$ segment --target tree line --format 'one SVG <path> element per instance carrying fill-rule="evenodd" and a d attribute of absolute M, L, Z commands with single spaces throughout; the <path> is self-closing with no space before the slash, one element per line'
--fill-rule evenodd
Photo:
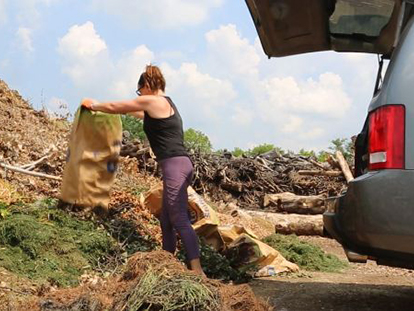
<path fill-rule="evenodd" d="M 292 151 L 283 149 L 272 144 L 266 143 L 261 144 L 253 148 L 244 150 L 236 146 L 233 150 L 222 149 L 218 150 L 214 150 L 210 140 L 208 136 L 202 132 L 192 128 L 190 128 L 184 131 L 184 144 L 189 151 L 205 153 L 217 153 L 230 152 L 234 157 L 250 156 L 254 157 L 268 152 L 274 150 L 281 154 L 295 153 Z M 352 140 L 348 138 L 338 138 L 333 140 L 327 150 L 323 150 L 318 152 L 311 150 L 300 149 L 298 153 L 299 155 L 316 158 L 319 162 L 324 162 L 330 154 L 333 154 L 337 151 L 341 151 L 344 156 L 347 160 L 352 160 L 354 153 Z M 146 138 L 143 128 L 143 121 L 128 115 L 123 115 L 122 117 L 123 127 L 124 131 L 128 131 L 131 139 L 138 139 L 142 141 L 146 139 Z"/>

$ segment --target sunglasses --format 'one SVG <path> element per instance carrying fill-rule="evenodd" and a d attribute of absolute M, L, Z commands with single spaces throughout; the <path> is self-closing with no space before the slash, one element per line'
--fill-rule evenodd
<path fill-rule="evenodd" d="M 141 91 L 140 91 L 143 87 L 142 85 L 141 87 L 137 87 L 139 88 L 135 91 L 138 96 L 141 96 Z"/>

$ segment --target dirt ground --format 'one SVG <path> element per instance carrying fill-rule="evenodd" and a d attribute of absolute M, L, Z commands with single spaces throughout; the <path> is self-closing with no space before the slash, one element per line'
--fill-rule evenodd
<path fill-rule="evenodd" d="M 375 262 L 370 261 L 366 264 L 350 263 L 348 268 L 341 273 L 328 273 L 303 271 L 294 275 L 257 279 L 250 284 L 257 295 L 267 300 L 278 311 L 299 311 L 304 310 L 308 311 L 325 310 L 343 311 L 366 310 L 378 311 L 403 310 L 414 310 L 414 271 L 405 269 L 378 266 Z M 335 255 L 346 261 L 346 257 L 340 245 L 335 240 L 319 237 L 300 237 L 302 239 L 320 246 L 327 252 Z"/>

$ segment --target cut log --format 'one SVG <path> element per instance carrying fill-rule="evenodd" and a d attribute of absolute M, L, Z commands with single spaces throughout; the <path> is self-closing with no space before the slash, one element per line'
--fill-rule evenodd
<path fill-rule="evenodd" d="M 337 151 L 336 153 L 336 157 L 347 182 L 349 183 L 350 181 L 354 179 L 353 175 L 350 169 L 348 164 L 343 155 L 340 151 Z"/>
<path fill-rule="evenodd" d="M 246 211 L 248 215 L 254 217 L 258 217 L 266 220 L 270 222 L 275 225 L 275 233 L 286 234 L 307 235 L 310 236 L 323 236 L 323 219 L 322 215 L 308 215 L 288 214 L 272 213 L 268 212 L 250 211 Z"/>
<path fill-rule="evenodd" d="M 327 159 L 327 161 L 331 166 L 334 169 L 341 169 L 339 164 L 337 160 L 331 155 L 329 155 Z"/>
<path fill-rule="evenodd" d="M 282 212 L 302 214 L 321 214 L 325 211 L 324 196 L 299 196 L 289 192 L 274 194 L 266 194 L 264 197 L 263 207 L 271 207 L 277 212 Z"/>
<path fill-rule="evenodd" d="M 18 167 L 11 166 L 3 163 L 0 163 L 0 167 L 2 167 L 11 171 L 13 171 L 19 173 L 37 177 L 51 179 L 59 181 L 61 181 L 61 177 L 49 175 L 41 173 L 25 170 Z"/>
<path fill-rule="evenodd" d="M 224 189 L 230 191 L 241 193 L 243 190 L 243 185 L 242 183 L 227 181 L 225 182 L 223 182 L 219 185 Z"/>
<path fill-rule="evenodd" d="M 325 166 L 320 163 L 317 162 L 317 161 L 310 159 L 309 162 L 322 169 L 327 171 L 328 170 Z"/>
<path fill-rule="evenodd" d="M 340 171 L 330 171 L 312 170 L 299 170 L 298 173 L 300 175 L 319 176 L 340 177 L 343 173 Z"/>

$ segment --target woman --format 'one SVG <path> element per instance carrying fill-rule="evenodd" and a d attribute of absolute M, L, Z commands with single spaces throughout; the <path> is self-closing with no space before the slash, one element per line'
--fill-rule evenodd
<path fill-rule="evenodd" d="M 93 99 L 84 99 L 81 105 L 91 110 L 117 114 L 129 114 L 144 120 L 144 129 L 153 151 L 162 169 L 163 181 L 163 207 L 160 221 L 162 230 L 163 249 L 174 254 L 176 247 L 176 231 L 180 235 L 187 253 L 187 258 L 190 264 L 190 268 L 199 274 L 204 275 L 200 262 L 200 258 L 198 240 L 195 232 L 191 225 L 187 210 L 188 200 L 187 188 L 191 182 L 193 171 L 193 166 L 184 147 L 182 119 L 176 107 L 170 98 L 165 95 L 165 80 L 160 70 L 157 66 L 148 65 L 139 78 L 137 89 L 137 98 L 130 100 L 114 102 L 99 102 Z"/>

